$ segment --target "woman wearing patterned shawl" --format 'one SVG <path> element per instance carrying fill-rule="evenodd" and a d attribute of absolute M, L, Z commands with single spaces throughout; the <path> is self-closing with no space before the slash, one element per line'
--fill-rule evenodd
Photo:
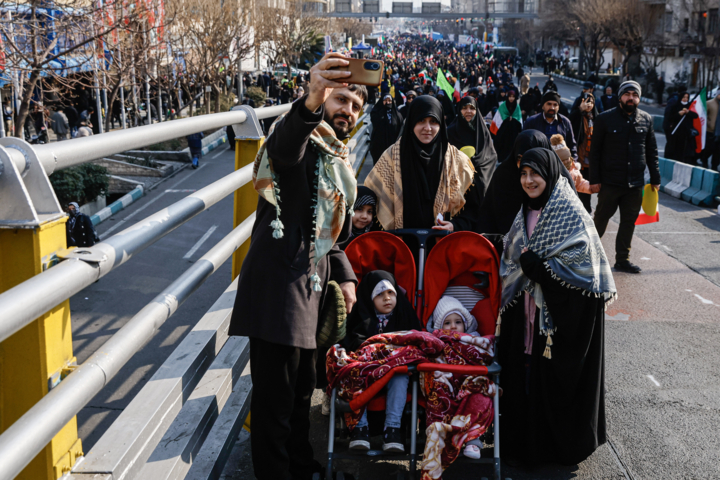
<path fill-rule="evenodd" d="M 519 179 L 524 191 L 523 205 L 506 237 L 500 271 L 503 279 L 502 314 L 497 329 L 502 335 L 502 347 L 499 352 L 503 373 L 503 448 L 511 458 L 532 463 L 557 462 L 570 465 L 581 462 L 606 440 L 604 404 L 604 310 L 606 303 L 616 298 L 616 289 L 606 256 L 593 222 L 566 178 L 561 175 L 560 164 L 554 151 L 534 147 L 522 156 Z"/>
<path fill-rule="evenodd" d="M 441 104 L 437 99 L 424 95 L 419 97 L 410 104 L 401 138 L 392 146 L 385 151 L 365 181 L 365 185 L 375 192 L 378 198 L 377 217 L 382 227 L 386 230 L 405 228 L 433 228 L 454 231 L 471 230 L 480 208 L 477 196 L 468 194 L 473 185 L 474 169 L 469 158 L 449 143 Z M 439 214 L 445 220 L 438 220 Z"/>

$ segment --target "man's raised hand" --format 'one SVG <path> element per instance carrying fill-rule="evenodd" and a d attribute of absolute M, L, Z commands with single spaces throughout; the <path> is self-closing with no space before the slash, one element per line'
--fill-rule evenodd
<path fill-rule="evenodd" d="M 316 64 L 309 70 L 310 82 L 309 91 L 305 103 L 306 108 L 312 112 L 317 111 L 320 106 L 327 100 L 334 88 L 342 88 L 348 85 L 341 81 L 351 75 L 350 71 L 336 70 L 330 70 L 330 68 L 337 67 L 344 67 L 349 65 L 348 59 L 338 52 L 332 52 L 327 54 Z"/>

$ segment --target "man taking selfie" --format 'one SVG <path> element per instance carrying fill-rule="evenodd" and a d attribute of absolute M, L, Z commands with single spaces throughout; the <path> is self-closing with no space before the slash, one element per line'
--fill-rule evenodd
<path fill-rule="evenodd" d="M 307 480 L 323 468 L 313 458 L 313 451 L 309 439 L 311 398 L 316 382 L 316 334 L 319 312 L 328 282 L 334 279 L 340 286 L 349 312 L 355 302 L 355 286 L 357 281 L 345 254 L 335 244 L 348 239 L 356 192 L 356 182 L 348 157 L 348 149 L 342 142 L 354 128 L 368 94 L 365 86 L 342 83 L 351 73 L 343 69 L 349 62 L 339 53 L 329 53 L 310 69 L 308 93 L 294 103 L 292 109 L 272 126 L 255 162 L 253 183 L 260 196 L 249 250 L 239 275 L 237 295 L 228 334 L 249 337 L 251 374 L 253 386 L 251 405 L 252 418 L 251 443 L 254 474 L 258 480 Z"/>

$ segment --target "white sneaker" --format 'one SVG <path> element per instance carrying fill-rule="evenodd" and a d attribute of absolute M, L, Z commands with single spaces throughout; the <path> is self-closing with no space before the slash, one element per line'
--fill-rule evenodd
<path fill-rule="evenodd" d="M 324 396 L 321 409 L 321 414 L 324 416 L 329 416 L 330 414 L 330 403 L 331 397 L 325 393 Z"/>
<path fill-rule="evenodd" d="M 467 444 L 463 452 L 464 456 L 465 456 L 471 459 L 480 459 L 481 457 L 481 451 L 480 449 L 477 445 Z"/>

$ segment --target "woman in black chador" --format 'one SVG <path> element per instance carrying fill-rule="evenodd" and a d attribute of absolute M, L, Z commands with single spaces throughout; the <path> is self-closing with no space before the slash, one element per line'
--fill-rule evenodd
<path fill-rule="evenodd" d="M 508 233 L 501 263 L 503 286 L 499 355 L 503 371 L 503 395 L 501 399 L 503 448 L 507 456 L 520 462 L 575 464 L 583 461 L 607 440 L 604 404 L 604 310 L 606 302 L 616 298 L 615 285 L 607 259 L 593 222 L 566 178 L 560 174 L 560 163 L 552 150 L 534 147 L 522 156 L 518 180 L 524 191 L 523 203 Z"/>
<path fill-rule="evenodd" d="M 469 146 L 474 149 L 474 155 L 470 156 L 475 170 L 474 180 L 475 186 L 474 191 L 481 204 L 496 167 L 498 157 L 495 150 L 490 133 L 482 118 L 475 99 L 468 95 L 459 101 L 457 105 L 457 116 L 452 124 L 448 128 L 448 141 L 459 150 Z"/>

